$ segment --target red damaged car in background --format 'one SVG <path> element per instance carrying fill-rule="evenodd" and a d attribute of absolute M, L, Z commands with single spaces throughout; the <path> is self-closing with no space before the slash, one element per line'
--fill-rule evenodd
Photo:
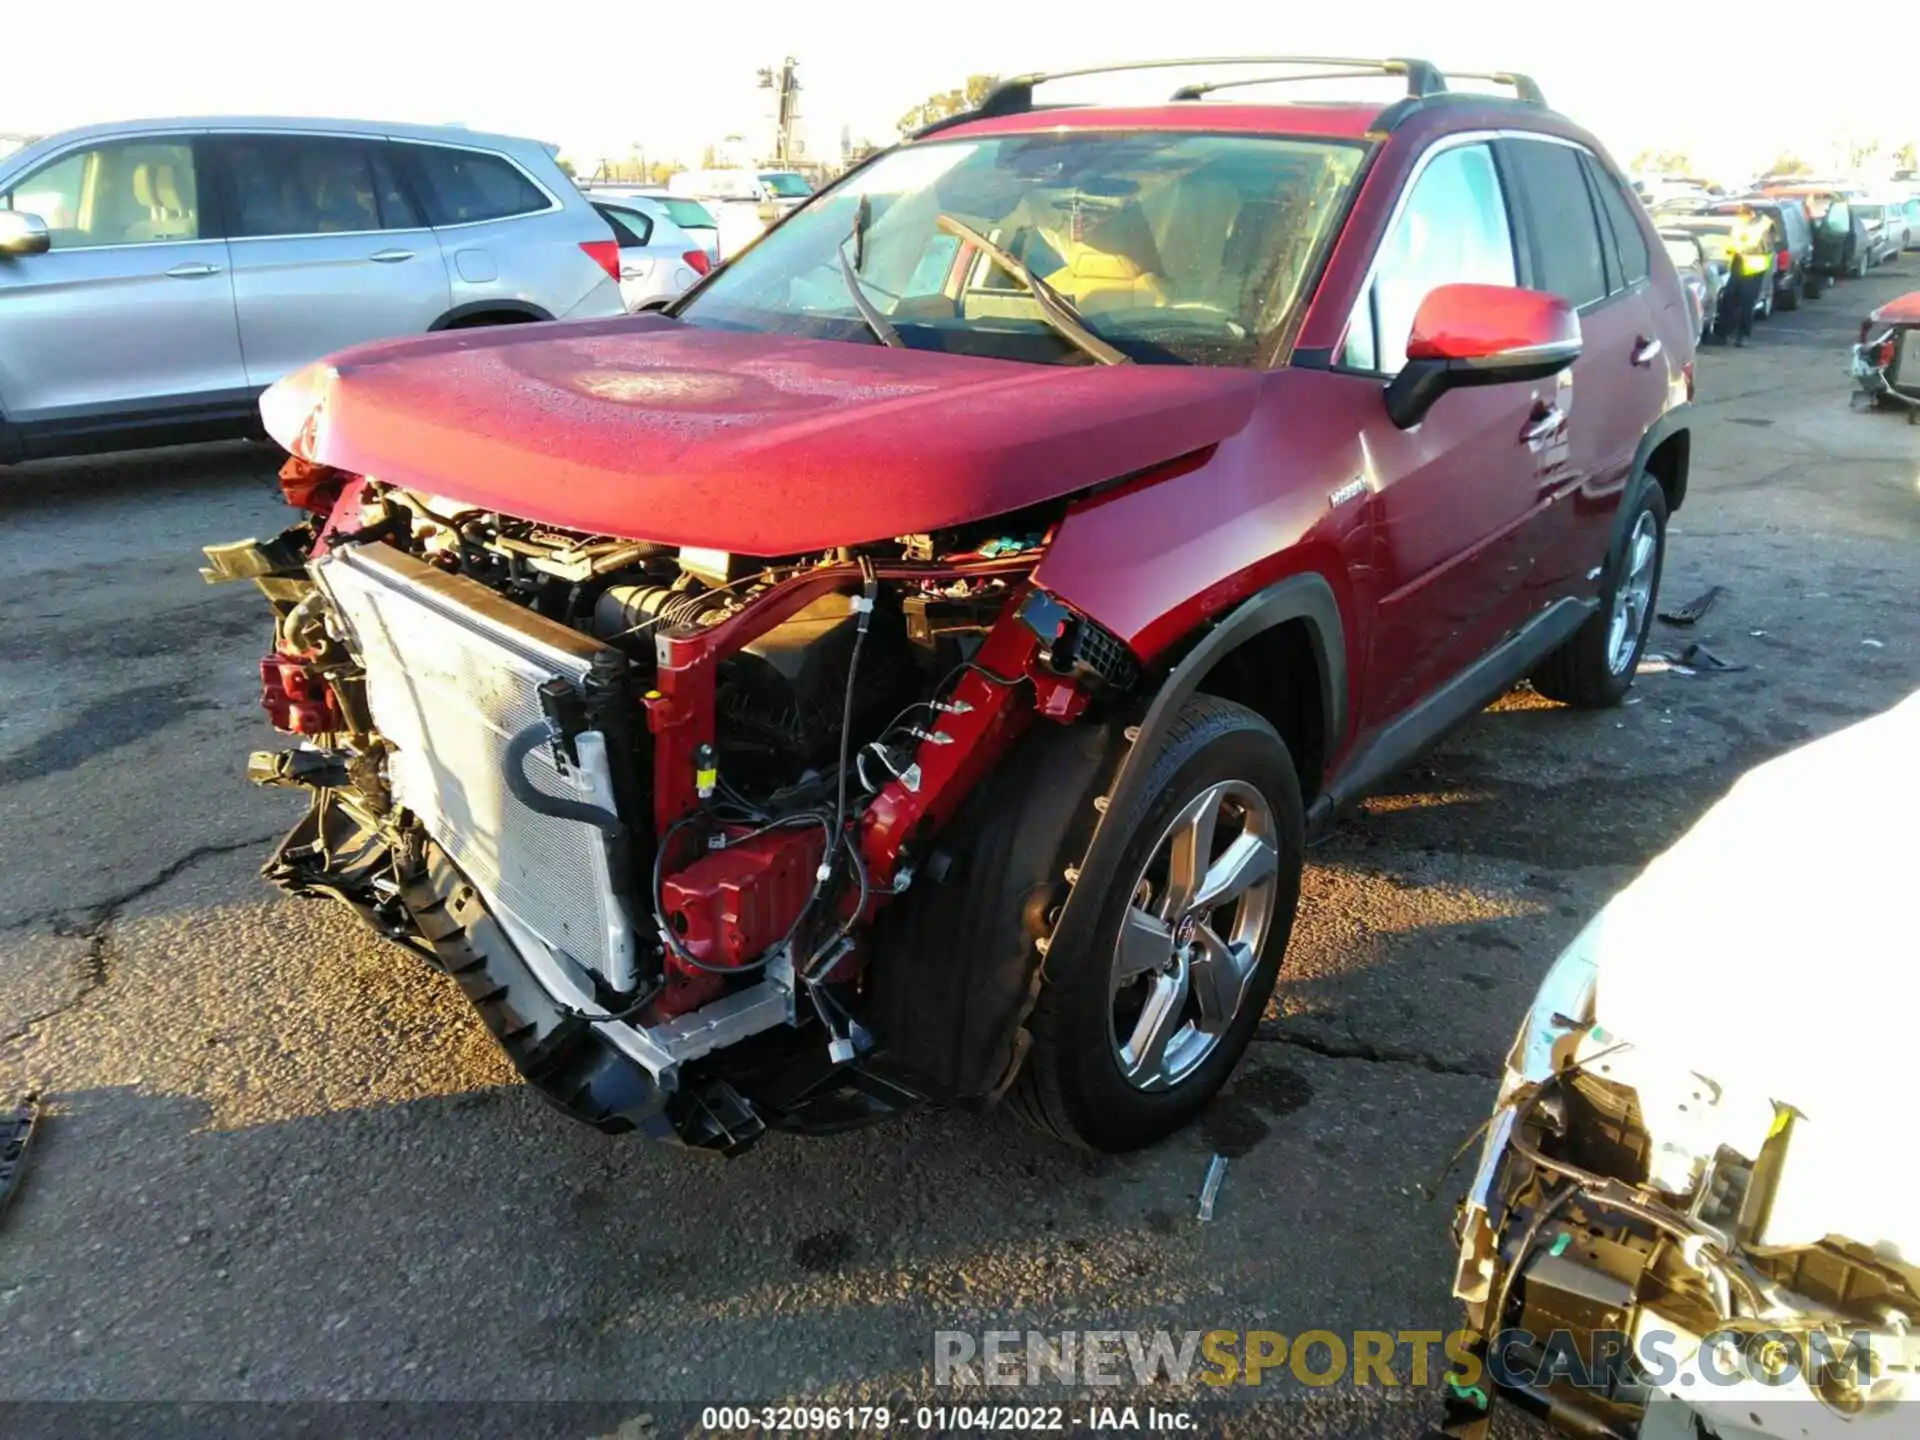
<path fill-rule="evenodd" d="M 1680 284 L 1648 220 L 1594 140 L 1549 110 L 1525 76 L 1487 75 L 1517 97 L 1460 93 L 1423 61 L 1331 62 L 1405 82 L 1392 104 L 1251 104 L 1234 87 L 1325 71 L 1330 62 L 1260 56 L 1151 108 L 1035 107 L 1033 76 L 849 173 L 661 316 L 447 334 L 353 349 L 286 379 L 262 400 L 289 499 L 313 515 L 275 539 L 209 547 L 209 577 L 255 579 L 276 611 L 263 703 L 294 747 L 252 757 L 254 780 L 309 789 L 312 807 L 266 868 L 287 890 L 335 898 L 452 974 L 528 1081 L 576 1119 L 734 1152 L 768 1127 L 827 1131 L 919 1104 L 1011 1104 L 1062 1139 L 1114 1151 L 1154 1142 L 1197 1114 L 1239 1061 L 1274 987 L 1295 912 L 1305 840 L 1351 798 L 1523 676 L 1569 705 L 1617 704 L 1632 681 L 1688 464 L 1692 329 Z"/>

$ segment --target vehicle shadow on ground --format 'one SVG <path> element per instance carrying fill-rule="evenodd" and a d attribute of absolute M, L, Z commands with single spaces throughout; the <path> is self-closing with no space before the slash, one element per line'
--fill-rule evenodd
<path fill-rule="evenodd" d="M 1397 1205 L 1364 1236 L 1341 1236 L 1337 1223 L 1389 1176 L 1407 1185 L 1432 1171 L 1477 1105 L 1461 1102 L 1429 1143 L 1407 1149 L 1372 1112 L 1406 1110 L 1413 1092 L 1403 1080 L 1379 1093 L 1341 1096 L 1338 1110 L 1238 1155 L 1220 1222 L 1198 1226 L 1192 1208 L 1211 1140 L 1201 1132 L 1127 1160 L 1086 1158 L 994 1118 L 924 1113 L 851 1135 L 802 1142 L 779 1136 L 732 1163 L 589 1132 L 552 1115 L 524 1089 L 508 1086 L 232 1130 L 210 1128 L 204 1102 L 125 1086 L 58 1095 L 0 1245 L 0 1345 L 9 1377 L 1 1398 L 618 1398 L 768 1398 L 781 1392 L 730 1380 L 736 1360 L 815 1400 L 834 1387 L 923 1389 L 933 1330 L 1014 1323 L 1211 1326 L 1272 1308 L 1290 1326 L 1443 1324 L 1442 1206 Z M 1326 1293 L 1340 1247 L 1388 1245 L 1432 1255 L 1381 1292 Z M 1241 1077 L 1270 1121 L 1310 1103 L 1313 1082 L 1255 1062 Z M 1321 1242 L 1263 1239 L 1276 1214 Z M 1262 1256 L 1253 1271 L 1222 1268 L 1222 1247 Z M 1293 1270 L 1312 1252 L 1315 1281 L 1298 1286 Z M 1316 1176 L 1326 1166 L 1362 1172 L 1360 1181 Z"/>
<path fill-rule="evenodd" d="M 0 466 L 0 520 L 11 513 L 28 514 L 38 510 L 100 505 L 123 505 L 135 498 L 145 503 L 162 496 L 178 498 L 220 494 L 239 486 L 260 486 L 270 491 L 285 456 L 278 446 L 245 440 Z"/>

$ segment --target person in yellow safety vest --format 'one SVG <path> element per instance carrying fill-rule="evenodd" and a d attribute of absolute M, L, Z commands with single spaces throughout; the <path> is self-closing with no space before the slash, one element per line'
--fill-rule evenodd
<path fill-rule="evenodd" d="M 1729 277 L 1722 330 L 1730 323 L 1735 346 L 1743 347 L 1751 333 L 1754 313 L 1760 303 L 1766 278 L 1775 269 L 1771 222 L 1753 210 L 1744 207 L 1737 213 L 1730 238 Z"/>

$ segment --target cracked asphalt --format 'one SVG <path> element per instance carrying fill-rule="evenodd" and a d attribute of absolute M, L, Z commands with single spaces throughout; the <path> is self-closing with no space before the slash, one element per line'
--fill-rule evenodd
<path fill-rule="evenodd" d="M 272 739 L 254 704 L 264 611 L 250 588 L 201 585 L 197 545 L 279 528 L 272 453 L 241 444 L 0 471 L 0 1100 L 38 1089 L 48 1113 L 0 1238 L 0 1400 L 567 1400 L 604 1406 L 562 1433 L 673 1430 L 703 1401 L 925 1396 L 935 1329 L 1262 1328 L 1279 1331 L 1450 1328 L 1448 1205 L 1420 1191 L 1487 1111 L 1499 1059 L 1543 969 L 1595 908 L 1755 762 L 1889 706 L 1920 684 L 1920 428 L 1848 408 L 1843 351 L 1865 309 L 1920 282 L 1913 256 L 1774 321 L 1745 349 L 1703 355 L 1691 496 L 1673 526 L 1663 595 L 1670 605 L 1718 583 L 1727 593 L 1692 634 L 1657 626 L 1656 645 L 1702 642 L 1741 671 L 1643 675 L 1628 708 L 1580 716 L 1516 691 L 1413 766 L 1314 850 L 1279 995 L 1236 1084 L 1193 1131 L 1139 1156 L 1100 1160 L 1060 1150 L 1003 1117 L 929 1113 L 830 1140 L 772 1138 L 731 1164 L 573 1128 L 519 1086 L 451 985 L 329 907 L 278 898 L 253 873 L 298 802 L 244 785 L 243 756 Z M 1215 1416 L 1223 1432 L 1416 1434 L 1431 1414 L 1421 1395 L 1341 1385 Z M 1196 1222 L 1195 1197 L 1211 1153 L 1231 1156 L 1214 1222 Z"/>

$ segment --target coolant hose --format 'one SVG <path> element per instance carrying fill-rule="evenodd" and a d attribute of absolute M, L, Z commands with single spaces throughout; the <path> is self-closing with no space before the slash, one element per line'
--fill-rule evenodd
<path fill-rule="evenodd" d="M 610 835 L 623 833 L 624 825 L 616 814 L 598 806 L 547 794 L 535 787 L 525 773 L 524 762 L 532 751 L 550 741 L 554 732 L 545 720 L 530 725 L 514 736 L 508 744 L 504 761 L 505 777 L 509 791 L 522 805 L 543 815 L 591 825 Z"/>

